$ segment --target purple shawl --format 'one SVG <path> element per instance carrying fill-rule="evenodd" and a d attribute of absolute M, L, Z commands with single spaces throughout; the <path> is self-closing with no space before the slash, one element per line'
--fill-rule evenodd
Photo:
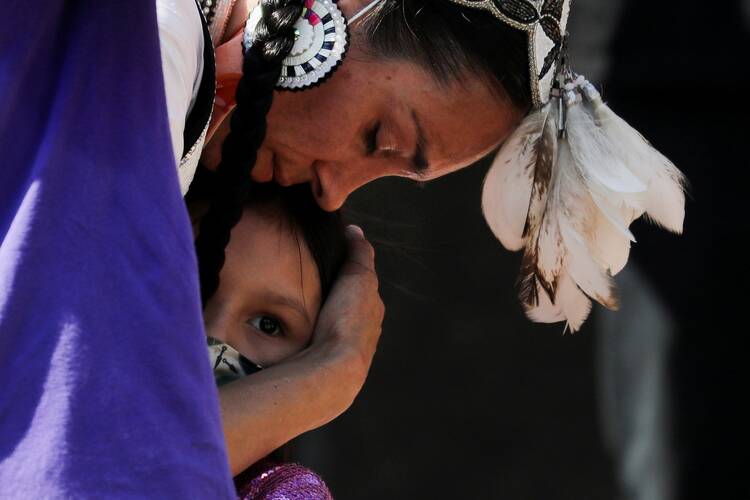
<path fill-rule="evenodd" d="M 187 214 L 180 195 L 168 131 L 154 3 L 149 1 L 27 0 L 6 3 L 0 16 L 0 397 L 0 498 L 124 498 L 236 498 L 227 464 L 214 382 L 206 358 L 194 251 Z"/>

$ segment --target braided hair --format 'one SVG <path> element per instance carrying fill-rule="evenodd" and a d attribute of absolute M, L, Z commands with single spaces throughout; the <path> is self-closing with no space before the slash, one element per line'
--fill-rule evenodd
<path fill-rule="evenodd" d="M 236 95 L 236 106 L 230 121 L 230 131 L 222 146 L 222 157 L 216 171 L 216 183 L 210 202 L 210 207 L 201 221 L 199 235 L 195 242 L 198 261 L 202 301 L 204 305 L 218 288 L 220 272 L 225 262 L 225 249 L 229 241 L 231 231 L 241 218 L 244 203 L 250 194 L 251 186 L 250 170 L 255 165 L 258 151 L 266 135 L 266 118 L 272 103 L 274 88 L 280 76 L 282 60 L 291 52 L 295 39 L 294 25 L 302 14 L 303 0 L 262 0 L 262 16 L 255 30 L 255 41 L 244 54 L 242 69 L 243 75 L 238 84 Z"/>

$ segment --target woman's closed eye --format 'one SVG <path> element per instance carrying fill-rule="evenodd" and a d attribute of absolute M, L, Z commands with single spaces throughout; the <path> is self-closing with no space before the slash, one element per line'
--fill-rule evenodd
<path fill-rule="evenodd" d="M 267 315 L 259 315 L 248 320 L 247 323 L 258 331 L 269 336 L 278 336 L 284 333 L 281 322 L 275 317 Z"/>
<path fill-rule="evenodd" d="M 386 121 L 385 127 L 380 119 L 364 131 L 363 139 L 366 156 L 371 157 L 377 156 L 392 159 L 401 159 L 407 161 L 400 175 L 417 180 L 424 179 L 430 168 L 427 156 L 428 144 L 425 133 L 416 112 L 412 111 L 411 115 L 413 124 L 411 130 L 408 125 L 401 126 L 390 120 Z M 409 146 L 408 139 L 414 135 L 413 145 Z"/>

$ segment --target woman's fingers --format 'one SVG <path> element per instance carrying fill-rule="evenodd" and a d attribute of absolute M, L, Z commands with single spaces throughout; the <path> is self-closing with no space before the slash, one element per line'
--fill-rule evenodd
<path fill-rule="evenodd" d="M 350 273 L 369 272 L 375 274 L 374 257 L 374 250 L 371 244 L 367 241 L 361 228 L 355 225 L 348 225 L 345 232 L 348 243 L 348 250 L 347 259 L 341 271 L 341 274 Z"/>
<path fill-rule="evenodd" d="M 348 226 L 346 232 L 349 245 L 347 259 L 320 313 L 313 343 L 330 342 L 337 348 L 354 355 L 354 362 L 361 364 L 355 373 L 359 373 L 358 391 L 363 383 L 375 352 L 381 331 L 381 326 L 384 314 L 384 306 L 378 291 L 378 281 L 374 264 L 374 251 L 372 246 L 365 238 L 361 229 L 356 226 Z"/>

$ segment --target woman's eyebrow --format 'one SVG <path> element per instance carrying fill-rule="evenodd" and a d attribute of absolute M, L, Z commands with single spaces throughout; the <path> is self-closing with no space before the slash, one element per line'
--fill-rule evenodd
<path fill-rule="evenodd" d="M 413 172 L 418 176 L 423 177 L 429 169 L 429 163 L 426 155 L 426 151 L 428 148 L 428 143 L 420 120 L 415 110 L 411 109 L 411 113 L 416 128 L 417 136 L 417 140 L 415 152 L 411 159 Z"/>
<path fill-rule="evenodd" d="M 307 311 L 299 300 L 277 292 L 267 288 L 264 293 L 264 299 L 269 303 L 275 304 L 275 305 L 288 308 L 304 318 L 308 325 L 312 324 L 312 323 Z"/>

